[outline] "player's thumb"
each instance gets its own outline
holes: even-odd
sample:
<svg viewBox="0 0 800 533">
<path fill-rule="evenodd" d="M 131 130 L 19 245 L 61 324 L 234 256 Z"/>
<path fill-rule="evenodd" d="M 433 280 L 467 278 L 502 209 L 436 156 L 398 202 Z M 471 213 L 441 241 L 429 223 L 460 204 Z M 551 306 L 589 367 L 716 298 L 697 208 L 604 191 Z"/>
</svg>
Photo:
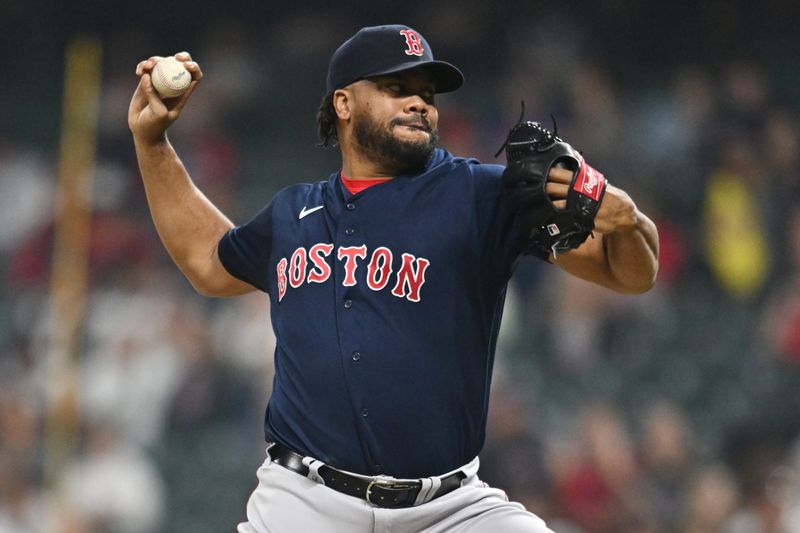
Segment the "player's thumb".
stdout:
<svg viewBox="0 0 800 533">
<path fill-rule="evenodd" d="M 199 79 L 194 79 L 190 84 L 187 90 L 183 94 L 176 98 L 170 109 L 170 114 L 174 114 L 174 119 L 177 119 L 177 117 L 182 111 L 188 100 L 199 82 Z"/>
<path fill-rule="evenodd" d="M 147 103 L 150 107 L 155 117 L 166 117 L 167 111 L 167 107 L 155 90 L 150 73 L 144 73 L 141 79 L 141 83 L 147 100 Z"/>
</svg>

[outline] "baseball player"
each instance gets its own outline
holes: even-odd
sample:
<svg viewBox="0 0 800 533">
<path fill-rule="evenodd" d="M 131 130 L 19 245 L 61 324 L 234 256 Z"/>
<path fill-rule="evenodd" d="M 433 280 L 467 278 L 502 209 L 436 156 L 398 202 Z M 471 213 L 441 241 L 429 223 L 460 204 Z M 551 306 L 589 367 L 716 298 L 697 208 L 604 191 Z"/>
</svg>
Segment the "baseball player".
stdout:
<svg viewBox="0 0 800 533">
<path fill-rule="evenodd" d="M 550 261 L 574 275 L 621 292 L 638 294 L 651 288 L 657 271 L 658 240 L 655 226 L 623 191 L 610 185 L 566 143 L 536 123 L 520 122 L 506 140 L 507 167 L 457 157 L 438 147 L 436 94 L 455 90 L 464 83 L 462 73 L 451 64 L 434 59 L 430 46 L 420 33 L 405 25 L 362 28 L 332 54 L 318 122 L 322 144 L 339 145 L 343 166 L 321 182 L 297 184 L 281 191 L 248 223 L 235 227 L 195 186 L 166 136 L 166 129 L 179 117 L 203 73 L 187 52 L 176 55 L 194 77 L 189 91 L 179 98 L 163 100 L 154 92 L 149 74 L 159 57 L 143 60 L 135 70 L 140 79 L 129 109 L 129 122 L 154 224 L 170 255 L 198 292 L 213 296 L 231 296 L 261 290 L 270 297 L 272 326 L 277 339 L 274 386 L 265 417 L 267 459 L 258 471 L 258 484 L 247 505 L 247 522 L 239 525 L 239 532 L 549 532 L 543 521 L 478 479 L 478 457 L 484 441 L 493 359 L 506 285 L 520 256 L 528 254 Z"/>
</svg>

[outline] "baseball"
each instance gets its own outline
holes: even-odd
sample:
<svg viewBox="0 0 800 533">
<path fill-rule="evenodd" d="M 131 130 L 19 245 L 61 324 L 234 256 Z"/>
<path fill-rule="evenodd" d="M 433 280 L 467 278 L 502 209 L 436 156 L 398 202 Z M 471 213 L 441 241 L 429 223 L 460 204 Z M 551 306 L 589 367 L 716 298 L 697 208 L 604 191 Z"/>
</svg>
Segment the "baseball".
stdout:
<svg viewBox="0 0 800 533">
<path fill-rule="evenodd" d="M 173 98 L 182 95 L 189 87 L 192 80 L 191 72 L 187 71 L 182 62 L 178 61 L 174 56 L 170 56 L 158 61 L 152 71 L 151 78 L 153 86 L 162 98 Z"/>
</svg>

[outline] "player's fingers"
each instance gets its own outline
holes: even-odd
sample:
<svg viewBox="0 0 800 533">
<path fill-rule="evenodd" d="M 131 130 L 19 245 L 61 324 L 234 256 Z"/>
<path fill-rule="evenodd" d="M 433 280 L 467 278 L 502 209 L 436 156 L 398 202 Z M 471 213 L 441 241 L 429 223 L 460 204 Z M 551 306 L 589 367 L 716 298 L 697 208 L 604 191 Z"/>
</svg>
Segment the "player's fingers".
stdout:
<svg viewBox="0 0 800 533">
<path fill-rule="evenodd" d="M 165 58 L 162 56 L 152 56 L 144 61 L 143 69 L 147 72 L 151 71 L 159 61 L 163 60 Z"/>
<path fill-rule="evenodd" d="M 136 70 L 136 74 L 141 77 L 145 72 L 150 72 L 157 62 L 164 58 L 160 56 L 151 56 L 151 57 L 138 63 Z"/>
<path fill-rule="evenodd" d="M 145 73 L 151 71 L 155 63 L 148 60 L 141 61 L 137 64 L 136 71 L 137 76 L 141 77 Z"/>
<path fill-rule="evenodd" d="M 191 82 L 188 89 L 183 94 L 176 98 L 174 103 L 170 106 L 170 111 L 174 116 L 175 119 L 182 110 L 191 95 L 195 89 L 198 82 L 197 80 Z"/>
<path fill-rule="evenodd" d="M 566 207 L 566 201 L 565 199 L 563 200 L 557 200 L 552 202 L 555 208 L 561 210 L 565 209 Z"/>
<path fill-rule="evenodd" d="M 548 181 L 554 181 L 560 183 L 564 183 L 569 184 L 572 179 L 573 173 L 571 170 L 563 168 L 554 167 L 549 170 Z"/>
<path fill-rule="evenodd" d="M 183 51 L 175 54 L 175 56 L 174 56 L 177 60 L 186 62 L 187 61 L 192 61 L 192 58 L 189 52 L 185 51 Z"/>
<path fill-rule="evenodd" d="M 143 86 L 143 80 L 140 78 L 131 100 L 129 107 L 128 115 L 129 125 L 131 125 L 135 122 L 135 118 L 147 104 L 147 98 Z"/>
<path fill-rule="evenodd" d="M 146 92 L 144 88 L 144 83 L 140 75 L 139 80 L 136 88 L 134 92 L 133 98 L 139 100 L 146 101 Z"/>
<path fill-rule="evenodd" d="M 569 190 L 569 185 L 565 184 L 548 181 L 545 186 L 545 190 L 548 195 L 552 197 L 566 198 Z"/>
<path fill-rule="evenodd" d="M 188 61 L 184 63 L 184 67 L 189 71 L 192 76 L 193 80 L 198 80 L 202 79 L 203 75 L 202 70 L 196 62 L 192 61 Z"/>
<path fill-rule="evenodd" d="M 151 78 L 149 73 L 145 73 L 141 79 L 141 86 L 147 99 L 148 104 L 152 110 L 157 115 L 162 115 L 167 113 L 167 108 L 153 87 Z"/>
</svg>

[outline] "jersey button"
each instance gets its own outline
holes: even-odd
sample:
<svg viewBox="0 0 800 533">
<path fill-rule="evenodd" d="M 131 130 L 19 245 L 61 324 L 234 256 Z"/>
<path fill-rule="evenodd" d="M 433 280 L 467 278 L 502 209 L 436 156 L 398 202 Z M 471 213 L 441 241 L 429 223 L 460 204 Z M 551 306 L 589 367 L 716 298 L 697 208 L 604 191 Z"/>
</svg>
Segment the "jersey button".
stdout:
<svg viewBox="0 0 800 533">
<path fill-rule="evenodd" d="M 360 360 L 361 356 L 360 352 L 356 351 L 357 352 L 353 352 L 352 356 L 352 360 L 356 362 Z"/>
<path fill-rule="evenodd" d="M 345 234 L 348 236 L 350 236 L 354 234 L 355 232 L 355 230 L 351 228 L 349 228 L 345 230 Z"/>
<path fill-rule="evenodd" d="M 369 412 L 368 411 L 365 407 L 361 412 L 362 417 L 368 417 Z"/>
<path fill-rule="evenodd" d="M 351 308 L 353 303 L 350 299 L 344 301 L 344 306 L 346 309 L 350 309 Z"/>
<path fill-rule="evenodd" d="M 354 203 L 347 203 L 346 206 L 347 209 L 350 210 L 354 210 L 356 207 Z"/>
</svg>

